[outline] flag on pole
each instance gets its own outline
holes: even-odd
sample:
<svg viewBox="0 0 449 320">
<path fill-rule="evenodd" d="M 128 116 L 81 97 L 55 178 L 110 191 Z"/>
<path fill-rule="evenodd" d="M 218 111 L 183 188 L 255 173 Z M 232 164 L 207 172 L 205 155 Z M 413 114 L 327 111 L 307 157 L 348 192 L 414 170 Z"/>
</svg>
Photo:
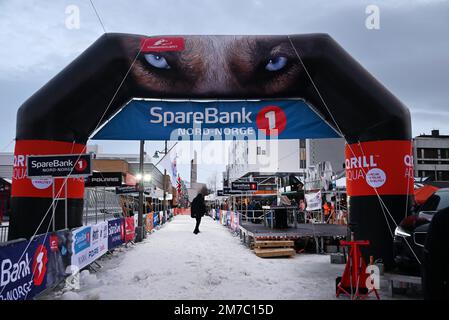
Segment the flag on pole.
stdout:
<svg viewBox="0 0 449 320">
<path fill-rule="evenodd" d="M 165 157 L 160 161 L 159 165 L 164 169 L 166 170 L 170 178 L 171 183 L 174 187 L 177 183 L 177 165 L 176 160 L 178 156 L 176 153 L 173 160 L 170 159 L 170 154 L 168 154 L 163 156 Z"/>
</svg>

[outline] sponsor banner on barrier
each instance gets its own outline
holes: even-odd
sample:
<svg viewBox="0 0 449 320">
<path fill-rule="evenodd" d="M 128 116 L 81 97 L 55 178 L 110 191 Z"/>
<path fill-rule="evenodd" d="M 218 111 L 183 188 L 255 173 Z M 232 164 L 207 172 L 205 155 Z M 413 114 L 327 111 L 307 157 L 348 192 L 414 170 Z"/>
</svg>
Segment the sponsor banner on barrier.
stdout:
<svg viewBox="0 0 449 320">
<path fill-rule="evenodd" d="M 49 249 L 48 253 L 47 276 L 47 288 L 50 288 L 58 284 L 67 277 L 70 273 L 70 269 L 67 268 L 72 265 L 73 245 L 73 238 L 71 230 L 62 230 L 54 233 L 49 233 Z"/>
<path fill-rule="evenodd" d="M 29 241 L 23 241 L 5 245 L 0 247 L 0 300 L 21 300 L 30 299 L 47 288 L 47 274 L 49 258 L 49 238 L 43 235 L 37 237 L 28 245 Z"/>
<path fill-rule="evenodd" d="M 164 214 L 161 210 L 159 213 L 159 224 L 163 224 L 165 222 L 164 218 Z"/>
<path fill-rule="evenodd" d="M 306 210 L 308 211 L 321 210 L 322 202 L 322 198 L 321 191 L 313 193 L 307 193 L 303 196 L 305 196 L 305 201 L 307 205 Z"/>
<path fill-rule="evenodd" d="M 83 227 L 73 230 L 73 246 L 72 265 L 76 266 L 80 269 L 88 265 L 103 255 L 108 250 L 108 222 L 102 222 L 95 225 Z"/>
<path fill-rule="evenodd" d="M 154 220 L 153 218 L 154 214 L 155 213 L 151 212 L 147 214 L 145 218 L 145 228 L 146 232 L 150 233 L 153 230 L 154 226 Z"/>
<path fill-rule="evenodd" d="M 115 248 L 124 243 L 125 238 L 124 219 L 120 218 L 116 219 L 113 219 L 108 221 L 108 250 L 111 250 Z"/>
<path fill-rule="evenodd" d="M 159 223 L 159 215 L 157 213 L 153 213 L 153 228 L 155 228 Z"/>
<path fill-rule="evenodd" d="M 135 235 L 135 222 L 134 217 L 126 217 L 124 218 L 125 228 L 125 241 L 126 243 L 132 241 L 134 241 Z"/>
<path fill-rule="evenodd" d="M 412 142 L 408 140 L 387 140 L 385 141 L 378 141 L 364 142 L 357 144 L 346 145 L 345 150 L 345 161 L 347 188 L 347 192 L 349 196 L 390 195 L 400 195 L 413 194 L 414 188 L 414 182 Z"/>
<path fill-rule="evenodd" d="M 237 231 L 239 228 L 239 216 L 238 212 L 231 212 L 231 228 L 233 231 Z"/>
</svg>

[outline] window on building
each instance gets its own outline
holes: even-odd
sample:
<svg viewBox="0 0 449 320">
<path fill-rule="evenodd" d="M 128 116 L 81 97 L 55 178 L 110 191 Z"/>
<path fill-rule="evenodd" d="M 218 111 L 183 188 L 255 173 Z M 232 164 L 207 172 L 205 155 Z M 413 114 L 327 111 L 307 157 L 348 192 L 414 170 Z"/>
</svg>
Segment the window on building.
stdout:
<svg viewBox="0 0 449 320">
<path fill-rule="evenodd" d="M 424 158 L 431 159 L 438 159 L 438 149 L 436 148 L 424 148 Z"/>
<path fill-rule="evenodd" d="M 424 152 L 423 150 L 425 149 L 421 148 L 417 148 L 417 158 L 423 158 L 424 156 Z"/>
<path fill-rule="evenodd" d="M 449 171 L 448 171 L 440 170 L 442 171 L 437 171 L 437 181 L 449 181 Z"/>
<path fill-rule="evenodd" d="M 449 159 L 449 148 L 445 148 L 441 149 L 441 158 L 444 159 Z"/>
<path fill-rule="evenodd" d="M 441 161 L 435 160 L 421 160 L 417 162 L 420 164 L 441 164 Z"/>
</svg>

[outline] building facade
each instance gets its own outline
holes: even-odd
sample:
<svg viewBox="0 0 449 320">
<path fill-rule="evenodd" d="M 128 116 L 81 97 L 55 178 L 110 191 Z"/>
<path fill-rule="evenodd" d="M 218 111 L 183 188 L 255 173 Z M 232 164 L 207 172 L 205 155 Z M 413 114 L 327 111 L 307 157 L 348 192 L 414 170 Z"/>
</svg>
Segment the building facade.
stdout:
<svg viewBox="0 0 449 320">
<path fill-rule="evenodd" d="M 330 139 L 312 139 L 290 140 L 276 140 L 274 144 L 264 141 L 234 141 L 230 146 L 228 150 L 228 164 L 226 170 L 223 174 L 224 185 L 230 185 L 230 182 L 234 181 L 245 175 L 249 172 L 271 173 L 278 172 L 290 172 L 301 177 L 305 177 L 309 167 L 315 166 L 324 161 L 329 161 L 334 172 L 341 172 L 344 168 L 344 152 L 345 140 L 342 138 L 332 138 Z"/>
<path fill-rule="evenodd" d="M 427 177 L 436 182 L 449 181 L 449 135 L 441 135 L 439 130 L 432 130 L 430 135 L 421 134 L 413 139 L 414 167 L 415 173 L 415 177 L 419 177 L 422 178 Z"/>
</svg>

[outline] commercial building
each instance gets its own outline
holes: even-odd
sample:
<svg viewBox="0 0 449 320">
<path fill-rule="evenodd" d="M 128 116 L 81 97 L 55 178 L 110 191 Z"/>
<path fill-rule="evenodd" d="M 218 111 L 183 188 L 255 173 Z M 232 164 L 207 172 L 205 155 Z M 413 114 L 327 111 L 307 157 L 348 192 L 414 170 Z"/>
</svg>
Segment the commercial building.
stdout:
<svg viewBox="0 0 449 320">
<path fill-rule="evenodd" d="M 0 153 L 0 178 L 11 179 L 12 179 L 14 158 L 13 153 L 7 152 L 4 152 Z"/>
<path fill-rule="evenodd" d="M 422 134 L 414 138 L 413 141 L 414 164 L 415 176 L 422 178 L 428 177 L 431 180 L 437 182 L 449 182 L 449 135 L 441 135 L 439 130 L 432 130 L 430 135 Z"/>
<path fill-rule="evenodd" d="M 274 144 L 264 141 L 234 141 L 230 146 L 228 152 L 228 159 L 229 163 L 226 167 L 226 171 L 223 174 L 223 179 L 224 185 L 230 185 L 231 182 L 248 175 L 248 173 L 259 173 L 262 175 L 268 175 L 281 172 L 291 173 L 299 177 L 303 180 L 305 178 L 309 168 L 315 166 L 324 161 L 329 161 L 334 173 L 341 172 L 344 168 L 344 152 L 345 140 L 342 138 L 332 138 L 330 139 L 312 139 L 290 140 L 276 140 Z"/>
</svg>

